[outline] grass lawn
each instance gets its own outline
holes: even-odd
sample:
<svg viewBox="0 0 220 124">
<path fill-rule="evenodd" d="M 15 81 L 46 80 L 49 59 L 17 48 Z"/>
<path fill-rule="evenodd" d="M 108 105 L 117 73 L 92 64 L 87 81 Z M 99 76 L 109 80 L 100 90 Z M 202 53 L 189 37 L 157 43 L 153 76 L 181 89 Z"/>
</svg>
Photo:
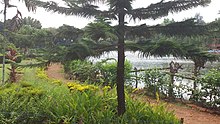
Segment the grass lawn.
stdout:
<svg viewBox="0 0 220 124">
<path fill-rule="evenodd" d="M 9 70 L 7 68 L 11 67 L 9 66 L 11 65 L 7 64 L 5 66 L 5 72 L 6 72 L 5 76 L 5 80 L 7 80 L 9 76 Z M 2 83 L 2 73 L 3 69 L 2 68 L 2 64 L 0 64 L 0 79 L 1 79 L 0 83 Z"/>
</svg>

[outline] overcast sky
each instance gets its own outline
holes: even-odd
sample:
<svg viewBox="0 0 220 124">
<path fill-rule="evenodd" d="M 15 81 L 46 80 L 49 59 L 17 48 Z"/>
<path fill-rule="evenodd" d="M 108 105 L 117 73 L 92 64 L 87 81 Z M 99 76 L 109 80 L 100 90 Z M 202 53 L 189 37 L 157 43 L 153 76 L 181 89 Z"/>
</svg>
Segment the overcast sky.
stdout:
<svg viewBox="0 0 220 124">
<path fill-rule="evenodd" d="M 38 20 L 42 23 L 43 28 L 54 27 L 56 28 L 65 24 L 77 27 L 78 28 L 82 28 L 88 24 L 89 22 L 94 21 L 91 19 L 87 19 L 74 16 L 70 16 L 60 15 L 56 13 L 48 12 L 44 11 L 44 9 L 38 7 L 36 13 L 30 12 L 28 12 L 24 4 L 24 3 L 13 0 L 13 4 L 17 5 L 23 16 L 24 17 L 30 16 Z M 172 19 L 172 18 L 176 21 L 180 21 L 187 18 L 194 17 L 196 13 L 200 13 L 200 14 L 206 22 L 210 22 L 215 20 L 216 18 L 220 18 L 220 14 L 218 14 L 220 9 L 220 0 L 212 0 L 211 4 L 207 7 L 200 7 L 194 8 L 190 10 L 184 11 L 179 13 L 169 14 L 169 16 L 165 17 L 166 18 Z M 135 0 L 137 1 L 133 2 L 133 6 L 134 8 L 141 7 L 145 7 L 152 3 L 156 3 L 162 0 Z M 151 20 L 136 21 L 135 23 L 132 21 L 129 22 L 129 25 L 140 24 L 146 23 L 148 25 L 155 25 L 161 23 L 162 23 L 164 18 L 161 18 L 162 19 L 153 20 L 149 19 Z M 7 15 L 7 18 L 12 18 L 16 13 L 16 9 L 10 8 L 9 7 Z M 52 0 L 61 4 L 62 4 L 61 0 Z M 3 21 L 3 14 L 0 15 L 0 20 Z M 2 6 L 0 2 L 0 12 L 3 8 L 3 4 Z M 102 6 L 103 9 L 106 6 Z"/>
</svg>

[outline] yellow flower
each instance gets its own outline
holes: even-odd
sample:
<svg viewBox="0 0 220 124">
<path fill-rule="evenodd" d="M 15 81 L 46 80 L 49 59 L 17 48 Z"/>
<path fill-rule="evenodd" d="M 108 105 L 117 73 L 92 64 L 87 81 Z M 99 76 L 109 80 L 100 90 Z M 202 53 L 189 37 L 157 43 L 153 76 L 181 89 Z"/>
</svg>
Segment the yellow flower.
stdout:
<svg viewBox="0 0 220 124">
<path fill-rule="evenodd" d="M 84 87 L 78 87 L 77 90 L 82 92 L 87 88 Z"/>
<path fill-rule="evenodd" d="M 76 89 L 73 87 L 68 88 L 71 90 L 72 90 Z"/>
<path fill-rule="evenodd" d="M 68 82 L 67 85 L 70 90 L 70 91 L 75 90 L 82 92 L 88 90 L 92 91 L 93 90 L 94 91 L 98 89 L 98 87 L 91 85 L 80 84 L 78 83 L 72 82 Z"/>
<path fill-rule="evenodd" d="M 136 93 L 134 92 L 138 91 L 138 88 L 134 88 L 136 89 L 133 89 L 132 93 Z"/>
<path fill-rule="evenodd" d="M 58 80 L 53 80 L 52 83 L 55 84 L 61 85 L 62 83 L 62 81 Z"/>
<path fill-rule="evenodd" d="M 105 86 L 103 89 L 102 87 L 103 91 L 106 91 L 112 88 L 109 86 Z"/>
<path fill-rule="evenodd" d="M 45 71 L 43 70 L 45 69 L 39 69 L 41 68 L 37 69 L 36 74 L 37 77 L 39 78 L 48 80 L 49 79 Z"/>
<path fill-rule="evenodd" d="M 98 90 L 98 87 L 93 85 L 89 85 L 89 89 L 94 90 L 94 91 Z"/>
</svg>

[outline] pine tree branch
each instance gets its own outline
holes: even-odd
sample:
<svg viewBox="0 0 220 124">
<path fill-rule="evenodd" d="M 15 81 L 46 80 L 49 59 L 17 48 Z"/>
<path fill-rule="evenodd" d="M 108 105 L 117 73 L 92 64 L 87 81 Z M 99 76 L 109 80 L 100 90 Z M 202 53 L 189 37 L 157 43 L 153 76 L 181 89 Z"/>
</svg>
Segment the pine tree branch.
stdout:
<svg viewBox="0 0 220 124">
<path fill-rule="evenodd" d="M 180 12 L 181 11 L 193 8 L 193 7 L 202 6 L 206 6 L 212 1 L 210 0 L 174 0 L 176 1 L 162 2 L 164 1 L 154 4 L 152 4 L 145 8 L 142 8 L 134 9 L 128 13 L 128 14 L 132 16 L 133 19 L 151 19 L 149 18 L 155 19 L 166 16 L 170 13 Z"/>
<path fill-rule="evenodd" d="M 102 11 L 97 8 L 99 7 L 91 4 L 83 4 L 77 5 L 79 4 L 71 2 L 66 2 L 67 6 L 68 7 L 64 7 L 60 6 L 55 2 L 51 1 L 49 2 L 35 1 L 35 5 L 41 7 L 45 8 L 47 11 L 51 11 L 56 12 L 60 14 L 70 15 L 74 15 L 88 18 L 95 17 L 97 17 L 102 16 L 107 18 L 116 19 L 116 17 L 113 11 Z"/>
</svg>

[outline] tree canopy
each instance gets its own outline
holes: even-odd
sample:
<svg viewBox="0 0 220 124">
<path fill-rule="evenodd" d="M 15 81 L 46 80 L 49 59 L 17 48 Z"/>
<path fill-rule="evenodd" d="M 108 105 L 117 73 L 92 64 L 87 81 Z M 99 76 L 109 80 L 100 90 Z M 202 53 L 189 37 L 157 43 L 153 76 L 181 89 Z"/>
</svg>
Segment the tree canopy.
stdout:
<svg viewBox="0 0 220 124">
<path fill-rule="evenodd" d="M 124 65 L 125 59 L 124 50 L 125 44 L 124 46 L 125 36 L 125 17 L 129 17 L 131 19 L 141 19 L 139 20 L 146 19 L 155 19 L 166 16 L 170 13 L 179 12 L 185 10 L 190 9 L 197 6 L 204 6 L 208 5 L 211 1 L 212 0 L 185 0 L 167 1 L 161 0 L 163 1 L 153 4 L 148 5 L 150 6 L 133 9 L 132 4 L 133 0 L 73 0 L 75 1 L 69 0 L 65 0 L 63 1 L 67 4 L 66 5 L 65 7 L 61 6 L 54 2 L 45 2 L 39 1 L 35 3 L 39 6 L 44 7 L 46 10 L 61 13 L 59 14 L 71 15 L 75 15 L 85 17 L 87 18 L 92 17 L 102 17 L 111 19 L 116 20 L 118 21 L 118 25 L 116 29 L 118 40 L 118 54 L 117 77 L 117 83 L 118 105 L 118 114 L 121 115 L 125 112 L 125 105 L 124 82 Z M 100 10 L 99 6 L 98 6 L 94 3 L 100 3 L 104 4 L 108 6 L 108 10 Z"/>
<path fill-rule="evenodd" d="M 40 21 L 30 17 L 31 16 L 27 17 L 26 17 L 22 19 L 23 26 L 24 25 L 28 25 L 35 28 L 40 29 L 41 29 L 42 25 L 41 25 Z"/>
</svg>

